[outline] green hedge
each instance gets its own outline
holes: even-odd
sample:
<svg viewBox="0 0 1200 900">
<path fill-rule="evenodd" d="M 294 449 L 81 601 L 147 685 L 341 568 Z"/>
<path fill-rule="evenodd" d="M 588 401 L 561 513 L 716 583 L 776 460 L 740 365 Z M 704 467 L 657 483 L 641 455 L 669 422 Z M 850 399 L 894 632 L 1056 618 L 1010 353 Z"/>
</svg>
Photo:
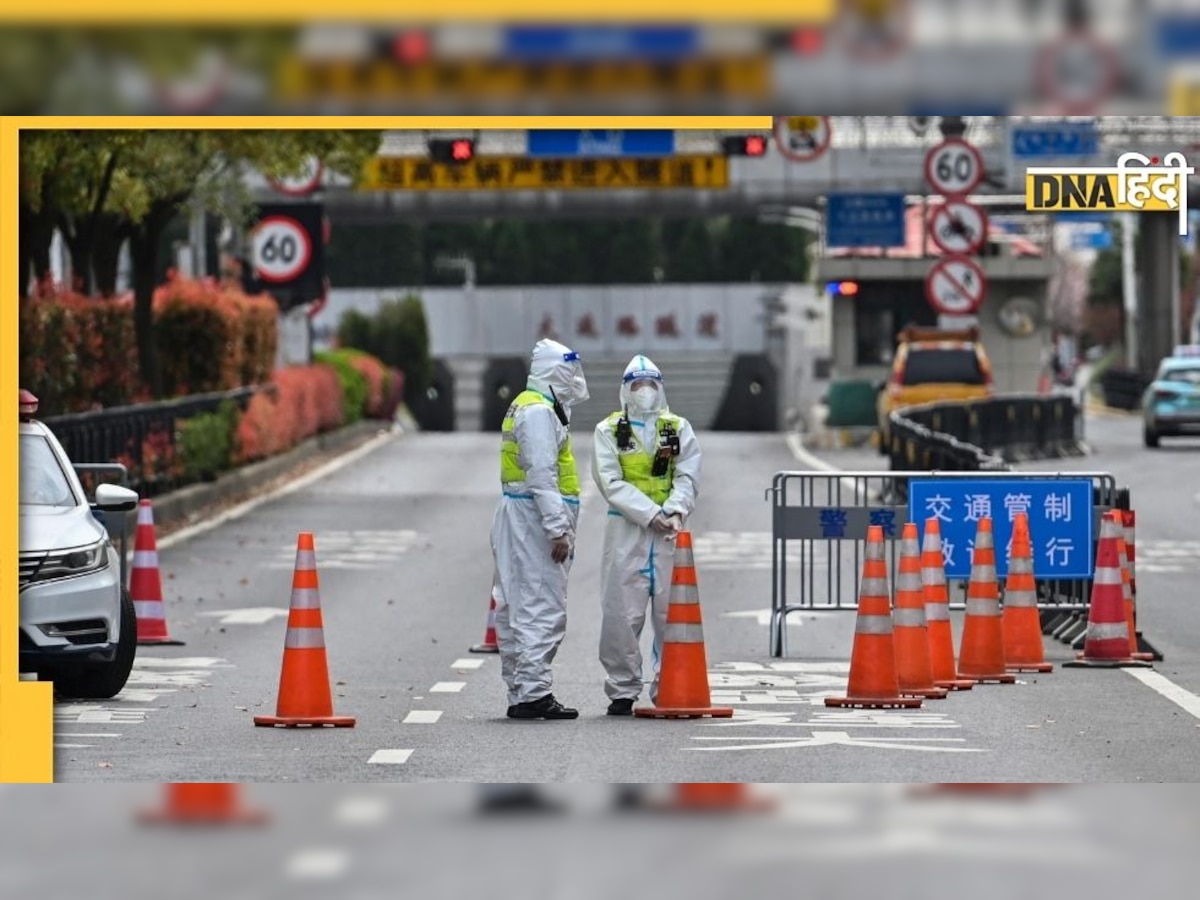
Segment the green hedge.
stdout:
<svg viewBox="0 0 1200 900">
<path fill-rule="evenodd" d="M 428 329 L 422 301 L 413 294 L 400 299 L 384 301 L 373 317 L 351 310 L 342 316 L 337 336 L 340 347 L 360 349 L 380 359 L 388 367 L 404 372 L 404 400 L 412 406 L 415 399 L 421 397 L 432 380 L 432 364 Z"/>
<path fill-rule="evenodd" d="M 238 408 L 234 402 L 225 400 L 216 412 L 196 415 L 182 422 L 179 427 L 178 450 L 183 461 L 184 475 L 190 480 L 211 480 L 231 467 L 240 415 Z"/>
<path fill-rule="evenodd" d="M 330 365 L 335 369 L 343 394 L 345 420 L 347 424 L 361 420 L 366 410 L 368 395 L 368 383 L 365 374 L 356 367 L 353 360 L 358 356 L 352 351 L 335 350 L 314 352 L 314 363 Z"/>
</svg>

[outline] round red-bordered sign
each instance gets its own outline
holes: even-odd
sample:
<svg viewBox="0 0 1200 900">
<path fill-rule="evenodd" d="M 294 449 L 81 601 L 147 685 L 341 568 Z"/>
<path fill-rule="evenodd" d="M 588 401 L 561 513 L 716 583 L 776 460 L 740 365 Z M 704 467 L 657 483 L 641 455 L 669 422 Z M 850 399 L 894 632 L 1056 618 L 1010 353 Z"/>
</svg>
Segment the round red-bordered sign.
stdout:
<svg viewBox="0 0 1200 900">
<path fill-rule="evenodd" d="M 881 16 L 865 15 L 855 7 L 861 4 L 851 3 L 844 4 L 837 25 L 841 35 L 841 42 L 848 55 L 855 60 L 868 63 L 885 61 L 894 57 L 908 45 L 912 27 L 912 10 L 910 0 L 889 0 L 889 9 L 884 10 Z"/>
<path fill-rule="evenodd" d="M 831 120 L 829 116 L 775 116 L 773 122 L 773 130 L 777 146 L 785 157 L 793 161 L 802 162 L 810 162 L 822 156 L 830 146 L 832 134 Z"/>
<path fill-rule="evenodd" d="M 962 138 L 948 138 L 928 151 L 925 158 L 924 168 L 926 180 L 936 192 L 948 197 L 963 197 L 975 189 L 984 178 L 984 162 L 979 150 Z"/>
<path fill-rule="evenodd" d="M 324 170 L 322 161 L 311 156 L 305 165 L 305 169 L 297 176 L 279 178 L 268 176 L 268 180 L 272 187 L 278 192 L 292 196 L 302 196 L 310 194 L 320 187 Z"/>
<path fill-rule="evenodd" d="M 285 283 L 296 279 L 306 270 L 312 258 L 312 243 L 306 230 L 297 220 L 284 216 L 271 216 L 261 220 L 254 228 L 252 236 L 251 261 L 256 273 L 261 280 L 273 283 Z"/>
<path fill-rule="evenodd" d="M 985 211 L 979 206 L 963 200 L 949 200 L 944 204 L 934 207 L 929 219 L 928 229 L 931 238 L 937 247 L 947 254 L 960 255 L 975 253 L 985 244 L 988 232 L 988 219 Z"/>
<path fill-rule="evenodd" d="M 1036 78 L 1038 86 L 1048 99 L 1059 105 L 1065 114 L 1092 114 L 1098 104 L 1109 98 L 1115 89 L 1119 78 L 1120 61 L 1114 48 L 1089 30 L 1078 28 L 1068 32 L 1041 49 L 1036 60 Z M 1069 84 L 1068 79 L 1080 79 Z"/>
<path fill-rule="evenodd" d="M 947 256 L 937 261 L 930 270 L 925 281 L 926 296 L 933 309 L 942 315 L 970 315 L 975 313 L 982 304 L 986 289 L 986 276 L 981 267 L 972 259 L 962 256 Z"/>
</svg>

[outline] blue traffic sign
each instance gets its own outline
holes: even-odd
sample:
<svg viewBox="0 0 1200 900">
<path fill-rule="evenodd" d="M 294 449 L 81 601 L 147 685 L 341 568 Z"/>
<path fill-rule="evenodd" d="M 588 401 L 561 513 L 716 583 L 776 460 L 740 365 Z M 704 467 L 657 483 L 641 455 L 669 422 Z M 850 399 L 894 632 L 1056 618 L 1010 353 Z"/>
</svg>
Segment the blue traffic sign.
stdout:
<svg viewBox="0 0 1200 900">
<path fill-rule="evenodd" d="M 1071 245 L 1073 249 L 1082 250 L 1104 250 L 1113 247 L 1113 236 L 1110 230 L 1103 228 L 1096 229 L 1077 230 L 1071 234 Z"/>
<path fill-rule="evenodd" d="M 527 153 L 530 157 L 554 158 L 575 157 L 596 158 L 619 157 L 648 157 L 671 156 L 675 151 L 675 134 L 673 130 L 532 130 L 528 132 Z"/>
<path fill-rule="evenodd" d="M 1019 125 L 1012 128 L 1012 151 L 1014 156 L 1020 158 L 1094 157 L 1099 151 L 1099 134 L 1093 122 L 1062 122 L 1053 124 Z"/>
<path fill-rule="evenodd" d="M 1180 60 L 1193 61 L 1200 56 L 1200 16 L 1193 14 L 1176 14 L 1159 17 L 1154 24 L 1155 41 L 1159 58 L 1165 60 Z"/>
<path fill-rule="evenodd" d="M 526 62 L 553 62 L 587 60 L 612 60 L 617 59 L 655 61 L 659 62 L 692 58 L 702 51 L 702 34 L 699 28 L 691 26 L 643 26 L 589 25 L 572 26 L 516 25 L 503 29 L 502 54 L 505 59 Z"/>
<path fill-rule="evenodd" d="M 832 194 L 828 196 L 826 211 L 826 244 L 831 247 L 889 247 L 904 246 L 906 237 L 905 198 L 903 194 Z"/>
<path fill-rule="evenodd" d="M 926 519 L 939 519 L 947 577 L 968 579 L 978 520 L 986 517 L 992 520 L 996 551 L 997 572 L 1002 578 L 1007 574 L 1012 531 L 1012 520 L 1019 511 L 1027 513 L 1033 549 L 1035 577 L 1042 579 L 1090 579 L 1093 575 L 1093 491 L 1091 479 L 959 479 L 913 478 L 909 487 L 909 520 L 917 522 L 923 535 Z"/>
</svg>

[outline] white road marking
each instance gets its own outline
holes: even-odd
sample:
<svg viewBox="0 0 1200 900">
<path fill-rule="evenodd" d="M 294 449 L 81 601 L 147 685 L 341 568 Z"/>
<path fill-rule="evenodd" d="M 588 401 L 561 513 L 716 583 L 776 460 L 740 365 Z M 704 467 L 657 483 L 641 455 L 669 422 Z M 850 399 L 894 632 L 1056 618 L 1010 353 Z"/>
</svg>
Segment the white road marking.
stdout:
<svg viewBox="0 0 1200 900">
<path fill-rule="evenodd" d="M 1129 668 L 1124 670 L 1129 674 L 1159 694 L 1177 705 L 1196 718 L 1200 720 L 1200 697 L 1176 684 L 1161 674 L 1153 670 Z"/>
<path fill-rule="evenodd" d="M 111 700 L 118 702 L 149 703 L 157 701 L 164 694 L 178 692 L 173 688 L 164 688 L 156 690 L 127 687 Z"/>
<path fill-rule="evenodd" d="M 118 738 L 122 735 L 118 733 L 70 733 L 58 732 L 56 736 L 64 738 Z"/>
<path fill-rule="evenodd" d="M 364 569 L 384 567 L 395 563 L 400 557 L 421 544 L 424 538 L 419 532 L 408 529 L 388 531 L 345 531 L 337 530 L 318 533 L 315 538 L 318 569 Z M 268 569 L 293 569 L 295 562 L 295 546 L 290 545 L 277 548 L 272 559 L 264 564 Z"/>
<path fill-rule="evenodd" d="M 434 724 L 438 722 L 443 713 L 439 710 L 413 710 L 408 713 L 401 724 Z"/>
<path fill-rule="evenodd" d="M 55 743 L 53 746 L 58 749 L 84 749 L 92 747 L 96 745 L 87 744 L 65 743 Z"/>
<path fill-rule="evenodd" d="M 299 852 L 288 861 L 286 869 L 287 875 L 294 878 L 330 878 L 340 876 L 346 869 L 349 862 L 349 856 L 345 851 L 337 849 L 312 849 Z"/>
<path fill-rule="evenodd" d="M 182 668 L 186 669 L 195 668 L 233 668 L 234 666 L 222 658 L 196 657 L 167 657 L 139 656 L 135 661 L 134 668 Z"/>
<path fill-rule="evenodd" d="M 231 610 L 222 610 L 201 612 L 200 616 L 211 617 L 219 617 L 218 625 L 237 624 L 265 624 L 276 618 L 288 616 L 290 610 L 273 607 L 271 608 L 247 608 Z"/>
<path fill-rule="evenodd" d="M 430 687 L 430 693 L 457 693 L 462 691 L 466 687 L 466 682 L 439 682 Z"/>
<path fill-rule="evenodd" d="M 411 749 L 382 749 L 376 751 L 368 761 L 368 764 L 402 764 L 406 763 L 414 751 Z"/>
<path fill-rule="evenodd" d="M 117 709 L 79 704 L 69 704 L 55 708 L 54 715 L 56 722 L 76 724 L 144 724 L 148 710 L 136 708 Z"/>
<path fill-rule="evenodd" d="M 352 464 L 397 437 L 401 433 L 394 428 L 372 439 L 361 446 L 300 477 L 290 481 L 274 491 L 249 500 L 207 520 L 185 528 L 157 540 L 157 547 L 160 551 L 184 542 L 216 528 L 230 521 L 240 518 L 259 506 L 302 489 Z"/>
<path fill-rule="evenodd" d="M 342 824 L 358 825 L 363 824 L 375 824 L 385 819 L 389 810 L 389 803 L 381 797 L 362 796 L 348 798 L 342 802 L 335 813 L 335 820 Z"/>
<path fill-rule="evenodd" d="M 849 733 L 830 731 L 826 732 L 814 731 L 809 738 L 787 739 L 775 737 L 747 737 L 693 736 L 694 741 L 758 741 L 762 743 L 745 743 L 734 746 L 700 747 L 695 749 L 704 752 L 767 749 L 785 749 L 828 746 L 839 746 L 907 750 L 927 752 L 970 753 L 989 751 L 974 748 L 939 746 L 928 746 L 932 744 L 965 743 L 965 738 L 893 738 L 851 737 Z"/>
<path fill-rule="evenodd" d="M 454 661 L 450 668 L 459 669 L 480 669 L 483 665 L 485 660 L 479 659 L 473 659 L 461 658 Z"/>
</svg>

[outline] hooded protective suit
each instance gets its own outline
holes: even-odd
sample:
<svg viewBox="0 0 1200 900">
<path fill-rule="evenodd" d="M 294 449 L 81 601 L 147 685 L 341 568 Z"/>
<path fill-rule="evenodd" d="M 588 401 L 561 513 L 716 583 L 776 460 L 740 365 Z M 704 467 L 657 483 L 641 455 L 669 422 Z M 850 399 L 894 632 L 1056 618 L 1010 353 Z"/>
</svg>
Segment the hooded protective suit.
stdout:
<svg viewBox="0 0 1200 900">
<path fill-rule="evenodd" d="M 565 633 L 567 578 L 573 556 L 575 531 L 579 510 L 579 484 L 566 423 L 561 422 L 553 406 L 556 397 L 568 419 L 571 406 L 587 400 L 587 387 L 578 354 L 558 342 L 542 339 L 533 350 L 527 388 L 510 406 L 502 429 L 501 456 L 502 495 L 495 514 L 491 535 L 496 571 L 496 637 L 510 705 L 535 701 L 551 693 L 551 665 Z M 561 563 L 552 558 L 553 541 L 566 537 L 570 549 Z"/>
<path fill-rule="evenodd" d="M 673 535 L 660 534 L 652 525 L 657 515 L 676 516 L 679 529 L 693 510 L 698 490 L 701 461 L 700 449 L 690 422 L 669 412 L 661 372 L 647 357 L 635 356 L 625 370 L 620 395 L 621 409 L 597 425 L 594 434 L 593 479 L 609 506 L 602 557 L 601 582 L 603 616 L 599 658 L 607 673 L 605 689 L 609 699 L 637 699 L 643 686 L 643 663 L 640 642 L 648 605 L 653 613 L 653 678 L 649 699 L 656 702 L 659 666 L 674 558 Z M 655 455 L 671 444 L 671 431 L 678 437 L 678 455 L 671 457 L 666 473 L 660 477 L 650 476 Z M 631 432 L 629 445 L 622 449 L 618 443 L 618 422 L 626 414 Z M 650 380 L 656 387 L 655 392 L 643 387 L 635 393 L 632 385 Z"/>
</svg>

